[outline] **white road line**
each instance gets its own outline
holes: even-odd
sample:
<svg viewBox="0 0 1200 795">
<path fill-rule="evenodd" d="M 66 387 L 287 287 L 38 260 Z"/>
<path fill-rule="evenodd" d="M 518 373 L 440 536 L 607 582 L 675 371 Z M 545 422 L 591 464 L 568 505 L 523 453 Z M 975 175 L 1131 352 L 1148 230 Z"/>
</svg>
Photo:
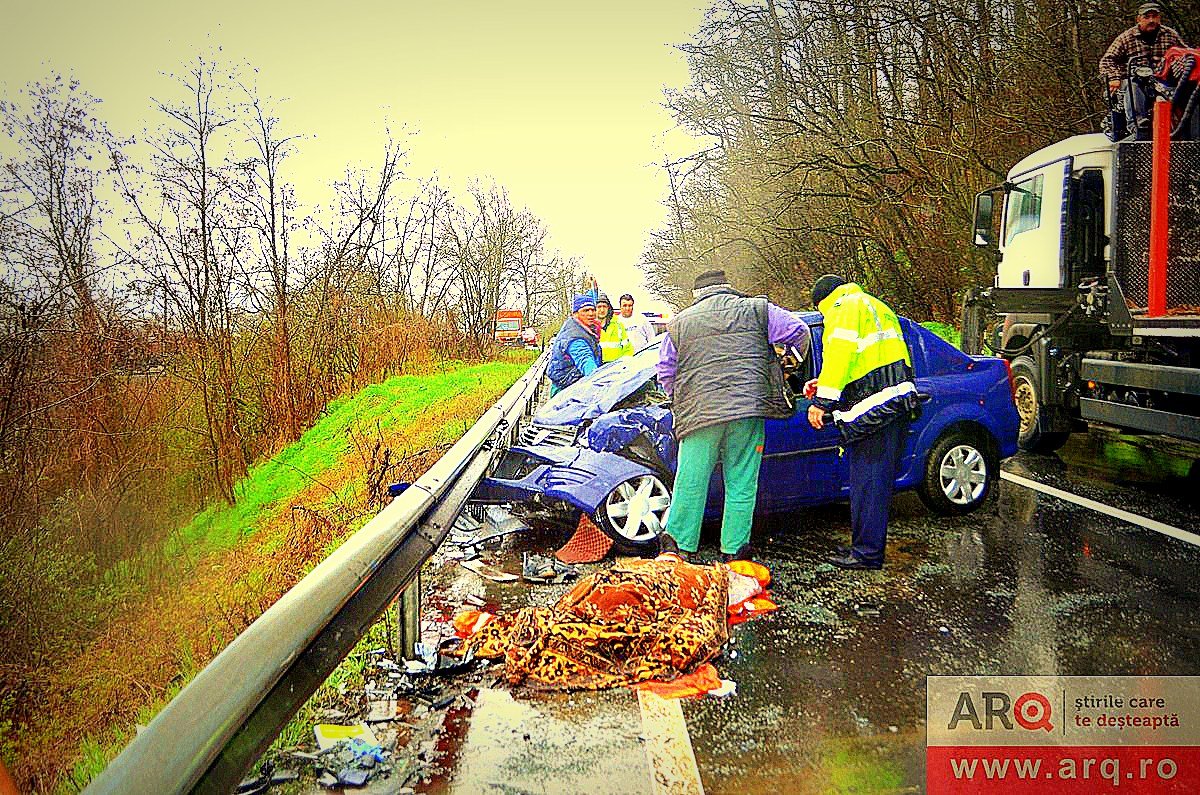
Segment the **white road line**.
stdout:
<svg viewBox="0 0 1200 795">
<path fill-rule="evenodd" d="M 643 729 L 644 742 L 652 778 L 652 791 L 658 795 L 703 795 L 703 789 L 694 753 L 680 704 L 678 699 L 665 699 L 647 690 L 637 690 Z"/>
<path fill-rule="evenodd" d="M 1046 494 L 1153 531 L 1157 532 L 1193 545 L 1200 546 L 1200 535 L 1177 527 L 1081 496 L 1002 470 L 999 477 L 1021 486 Z"/>
</svg>

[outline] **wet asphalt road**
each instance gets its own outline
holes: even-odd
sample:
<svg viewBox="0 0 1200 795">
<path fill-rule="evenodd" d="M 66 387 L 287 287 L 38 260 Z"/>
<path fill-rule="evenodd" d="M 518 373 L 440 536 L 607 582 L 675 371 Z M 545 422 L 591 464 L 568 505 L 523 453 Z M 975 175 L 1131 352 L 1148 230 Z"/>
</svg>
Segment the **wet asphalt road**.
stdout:
<svg viewBox="0 0 1200 795">
<path fill-rule="evenodd" d="M 713 664 L 739 687 L 733 698 L 686 700 L 681 707 L 705 792 L 916 792 L 924 790 L 925 676 L 935 674 L 1200 674 L 1200 548 L 1002 480 L 986 509 L 961 518 L 933 517 L 912 494 L 894 499 L 886 569 L 881 572 L 843 572 L 821 561 L 824 555 L 849 537 L 849 513 L 842 504 L 761 520 L 754 530 L 757 558 L 773 572 L 772 594 L 780 611 L 732 629 L 735 645 Z M 447 762 L 452 772 L 429 789 L 453 792 L 655 792 L 637 700 L 630 691 L 564 694 L 513 693 L 484 688 L 473 712 L 463 717 Z M 1078 434 L 1059 456 L 1020 456 L 1005 463 L 1006 470 L 1200 534 L 1200 511 L 1184 464 Z M 430 609 L 452 612 L 466 593 L 476 593 L 501 609 L 553 602 L 566 588 L 487 583 L 449 562 L 435 575 Z M 495 561 L 517 572 L 522 549 L 550 553 L 566 536 L 544 531 L 508 539 Z M 701 556 L 716 557 L 716 528 L 707 528 Z"/>
</svg>

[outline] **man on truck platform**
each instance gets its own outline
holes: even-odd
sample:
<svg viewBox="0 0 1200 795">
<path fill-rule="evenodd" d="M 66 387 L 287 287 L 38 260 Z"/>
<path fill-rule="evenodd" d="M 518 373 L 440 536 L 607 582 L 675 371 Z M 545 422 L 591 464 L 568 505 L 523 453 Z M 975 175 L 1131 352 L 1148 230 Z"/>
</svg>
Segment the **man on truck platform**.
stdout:
<svg viewBox="0 0 1200 795">
<path fill-rule="evenodd" d="M 1131 62 L 1143 65 L 1157 71 L 1167 51 L 1173 47 L 1187 47 L 1177 31 L 1162 24 L 1162 9 L 1158 0 L 1147 0 L 1138 6 L 1134 25 L 1118 35 L 1100 59 L 1099 66 L 1101 76 L 1107 83 L 1109 95 L 1113 99 L 1128 78 L 1128 68 Z M 1148 124 L 1152 97 L 1148 97 L 1136 81 L 1125 95 L 1123 105 L 1113 101 L 1115 139 L 1124 137 L 1121 133 L 1127 125 Z"/>
</svg>

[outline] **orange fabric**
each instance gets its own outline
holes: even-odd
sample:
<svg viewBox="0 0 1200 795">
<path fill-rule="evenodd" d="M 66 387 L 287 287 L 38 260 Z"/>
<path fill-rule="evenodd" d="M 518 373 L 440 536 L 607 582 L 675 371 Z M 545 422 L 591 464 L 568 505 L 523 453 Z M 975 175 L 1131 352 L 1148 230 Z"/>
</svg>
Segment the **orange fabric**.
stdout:
<svg viewBox="0 0 1200 795">
<path fill-rule="evenodd" d="M 722 566 L 695 566 L 665 556 L 653 561 L 629 561 L 587 576 L 552 607 L 527 607 L 492 620 L 467 640 L 463 648 L 481 658 L 504 658 L 507 681 L 537 689 L 600 689 L 671 677 L 701 665 L 717 654 L 728 638 L 728 570 Z"/>
<path fill-rule="evenodd" d="M 756 617 L 777 610 L 778 606 L 767 596 L 756 596 L 729 607 L 728 623 L 731 627 Z"/>
<path fill-rule="evenodd" d="M 596 562 L 602 560 L 611 550 L 613 543 L 612 539 L 607 535 L 587 516 L 583 514 L 578 522 L 576 530 L 572 536 L 563 547 L 556 551 L 555 556 L 559 561 L 570 564 Z"/>
<path fill-rule="evenodd" d="M 769 585 L 771 578 L 770 570 L 758 563 L 747 560 L 735 560 L 728 563 L 729 568 L 736 573 L 755 578 L 764 589 Z"/>
<path fill-rule="evenodd" d="M 455 615 L 453 622 L 456 635 L 461 638 L 468 638 L 480 629 L 493 618 L 492 614 L 476 610 L 464 610 Z"/>
<path fill-rule="evenodd" d="M 632 686 L 638 690 L 646 690 L 668 699 L 689 697 L 703 695 L 722 686 L 721 680 L 714 666 L 710 663 L 705 663 L 689 674 L 685 674 L 669 681 L 651 680 L 638 683 Z"/>
</svg>

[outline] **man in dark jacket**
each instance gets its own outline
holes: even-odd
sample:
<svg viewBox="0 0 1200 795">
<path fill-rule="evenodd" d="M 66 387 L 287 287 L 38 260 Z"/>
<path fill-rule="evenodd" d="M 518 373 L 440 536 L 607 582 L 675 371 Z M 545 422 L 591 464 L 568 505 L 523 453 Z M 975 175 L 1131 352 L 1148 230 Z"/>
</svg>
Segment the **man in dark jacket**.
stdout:
<svg viewBox="0 0 1200 795">
<path fill-rule="evenodd" d="M 824 275 L 813 286 L 812 301 L 824 318 L 821 373 L 805 386 L 805 394 L 813 400 L 808 417 L 813 428 L 823 428 L 825 412 L 831 412 L 843 437 L 849 465 L 852 545 L 829 559 L 834 565 L 848 569 L 879 569 L 883 565 L 889 506 L 900 456 L 904 447 L 910 417 L 918 402 L 910 355 L 897 317 L 887 305 L 837 275 Z"/>
<path fill-rule="evenodd" d="M 575 296 L 573 303 L 573 314 L 569 316 L 552 342 L 547 371 L 547 376 L 552 382 L 551 396 L 593 372 L 600 366 L 602 359 L 596 327 L 596 303 L 594 297 L 586 293 Z"/>
<path fill-rule="evenodd" d="M 804 321 L 762 298 L 750 298 L 734 290 L 721 269 L 702 273 L 694 282 L 694 303 L 672 319 L 661 345 L 657 373 L 660 384 L 673 398 L 674 433 L 679 445 L 674 491 L 666 531 L 660 538 L 663 550 L 687 556 L 697 550 L 711 475 L 719 460 L 723 465 L 725 494 L 720 547 L 725 560 L 751 558 L 750 535 L 764 442 L 765 418 L 787 418 L 792 413 L 784 399 L 782 374 L 772 345 L 793 345 L 807 351 L 810 331 Z"/>
</svg>

